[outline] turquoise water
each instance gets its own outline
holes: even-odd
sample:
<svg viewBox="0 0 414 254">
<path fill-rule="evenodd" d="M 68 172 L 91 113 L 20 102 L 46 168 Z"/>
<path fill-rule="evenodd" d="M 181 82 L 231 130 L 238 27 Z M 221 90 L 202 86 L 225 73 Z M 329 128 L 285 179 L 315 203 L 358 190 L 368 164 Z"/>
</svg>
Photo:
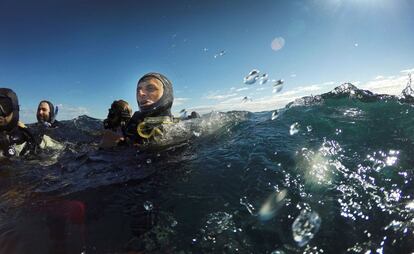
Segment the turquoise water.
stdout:
<svg viewBox="0 0 414 254">
<path fill-rule="evenodd" d="M 149 253 L 407 253 L 414 251 L 414 194 L 413 190 L 414 150 L 414 109 L 408 97 L 404 100 L 389 96 L 376 96 L 346 85 L 328 94 L 298 100 L 281 110 L 257 113 L 242 112 L 210 113 L 190 126 L 198 128 L 187 142 L 149 152 L 125 148 L 108 151 L 98 150 L 94 144 L 99 141 L 100 122 L 85 116 L 65 123 L 73 130 L 83 130 L 79 135 L 68 132 L 55 134 L 67 147 L 58 153 L 55 161 L 38 165 L 47 158 L 2 162 L 0 176 L 0 253 L 126 253 L 130 251 Z M 67 143 L 75 138 L 80 142 Z"/>
</svg>

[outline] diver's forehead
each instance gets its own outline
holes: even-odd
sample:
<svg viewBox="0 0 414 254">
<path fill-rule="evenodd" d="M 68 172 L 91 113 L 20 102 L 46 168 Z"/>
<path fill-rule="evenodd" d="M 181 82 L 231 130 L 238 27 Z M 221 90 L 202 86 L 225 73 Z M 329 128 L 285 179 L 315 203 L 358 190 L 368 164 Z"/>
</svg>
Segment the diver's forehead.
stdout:
<svg viewBox="0 0 414 254">
<path fill-rule="evenodd" d="M 163 85 L 163 84 L 159 79 L 155 78 L 149 78 L 144 80 L 140 82 L 139 81 L 137 88 L 141 88 L 145 86 L 152 85 L 154 85 L 158 87 L 162 87 Z"/>
<path fill-rule="evenodd" d="M 39 108 L 48 109 L 50 110 L 49 105 L 48 103 L 44 102 L 42 102 L 39 106 Z"/>
</svg>

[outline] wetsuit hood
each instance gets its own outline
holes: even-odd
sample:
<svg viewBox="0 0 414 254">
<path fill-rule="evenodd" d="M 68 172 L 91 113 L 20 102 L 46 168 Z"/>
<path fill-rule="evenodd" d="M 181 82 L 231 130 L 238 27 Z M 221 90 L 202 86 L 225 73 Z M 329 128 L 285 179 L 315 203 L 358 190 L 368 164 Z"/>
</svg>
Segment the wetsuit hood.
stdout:
<svg viewBox="0 0 414 254">
<path fill-rule="evenodd" d="M 8 125 L 4 126 L 0 126 L 0 131 L 10 131 L 17 127 L 17 126 L 19 119 L 19 108 L 18 99 L 16 94 L 13 90 L 6 88 L 0 88 L 0 102 L 2 103 L 2 107 L 4 111 L 7 111 L 4 113 L 13 113 L 12 119 Z"/>
<path fill-rule="evenodd" d="M 163 89 L 164 89 L 162 97 L 155 103 L 151 105 L 147 106 L 143 106 L 137 105 L 140 107 L 140 111 L 143 116 L 171 116 L 171 108 L 174 100 L 173 95 L 173 90 L 171 81 L 163 75 L 159 73 L 151 72 L 153 73 L 148 73 L 141 77 L 138 84 L 145 79 L 150 78 L 155 78 L 159 80 L 163 85 Z"/>
<path fill-rule="evenodd" d="M 57 113 L 57 108 L 54 107 L 53 103 L 50 103 L 52 102 L 45 100 L 43 100 L 39 103 L 38 108 L 39 110 L 39 108 L 42 103 L 47 103 L 49 106 L 50 111 L 49 113 L 49 117 L 47 121 L 45 121 L 51 124 L 52 124 L 56 121 L 55 120 Z M 36 117 L 38 122 L 44 122 L 44 120 L 40 119 L 40 118 L 37 112 Z"/>
</svg>

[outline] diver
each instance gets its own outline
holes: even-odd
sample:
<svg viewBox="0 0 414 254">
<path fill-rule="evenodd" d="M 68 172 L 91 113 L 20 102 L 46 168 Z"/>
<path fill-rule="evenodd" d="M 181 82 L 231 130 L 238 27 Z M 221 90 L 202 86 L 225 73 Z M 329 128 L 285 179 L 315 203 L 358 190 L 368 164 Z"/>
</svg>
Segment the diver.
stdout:
<svg viewBox="0 0 414 254">
<path fill-rule="evenodd" d="M 102 138 L 100 145 L 101 148 L 107 148 L 113 146 L 115 143 L 119 145 L 126 143 L 124 137 L 126 133 L 126 127 L 128 122 L 132 116 L 132 109 L 127 101 L 121 100 L 117 100 L 112 103 L 110 108 L 108 109 L 108 113 L 107 117 L 103 122 L 104 127 L 105 131 Z"/>
<path fill-rule="evenodd" d="M 17 95 L 11 89 L 5 88 L 0 88 L 0 150 L 3 156 L 7 157 L 11 157 L 18 155 L 35 154 L 38 149 L 38 145 L 35 141 L 33 136 L 29 130 L 23 123 L 19 121 L 19 107 Z"/>
<path fill-rule="evenodd" d="M 39 104 L 37 109 L 37 113 L 36 115 L 38 123 L 42 124 L 43 125 L 48 128 L 55 128 L 59 126 L 59 122 L 55 119 L 58 113 L 58 109 L 57 105 L 56 108 L 51 102 L 46 100 L 42 100 Z"/>
<path fill-rule="evenodd" d="M 148 142 L 152 139 L 156 138 L 157 135 L 162 135 L 162 129 L 159 127 L 163 124 L 173 123 L 177 121 L 171 114 L 171 109 L 173 102 L 173 89 L 171 81 L 166 77 L 159 73 L 148 73 L 139 79 L 136 91 L 136 98 L 140 110 L 134 113 L 127 126 L 125 135 L 129 142 L 133 144 L 140 144 Z"/>
<path fill-rule="evenodd" d="M 195 111 L 190 112 L 192 113 L 186 118 L 189 119 L 201 118 L 200 114 Z"/>
</svg>

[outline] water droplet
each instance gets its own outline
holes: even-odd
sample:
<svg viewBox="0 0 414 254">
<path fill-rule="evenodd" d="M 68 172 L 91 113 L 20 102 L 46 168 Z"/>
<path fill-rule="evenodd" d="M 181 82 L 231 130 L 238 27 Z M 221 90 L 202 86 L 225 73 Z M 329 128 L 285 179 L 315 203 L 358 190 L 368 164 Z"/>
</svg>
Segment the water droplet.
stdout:
<svg viewBox="0 0 414 254">
<path fill-rule="evenodd" d="M 152 160 L 150 158 L 146 160 L 147 165 L 148 164 L 151 164 L 152 162 Z"/>
<path fill-rule="evenodd" d="M 203 51 L 206 52 L 208 51 L 208 48 L 203 48 Z"/>
<path fill-rule="evenodd" d="M 253 101 L 252 100 L 250 97 L 246 96 L 242 99 L 243 104 L 244 103 Z"/>
<path fill-rule="evenodd" d="M 289 131 L 290 135 L 294 135 L 298 133 L 299 131 L 299 127 L 300 127 L 299 123 L 295 122 L 297 123 L 295 123 L 290 126 L 290 130 Z"/>
<path fill-rule="evenodd" d="M 275 250 L 270 253 L 272 254 L 285 254 L 285 252 L 281 250 Z"/>
<path fill-rule="evenodd" d="M 285 39 L 282 37 L 277 37 L 272 40 L 271 45 L 272 50 L 277 51 L 283 48 L 285 44 Z"/>
<path fill-rule="evenodd" d="M 279 115 L 278 116 L 278 111 L 277 110 L 272 113 L 271 120 L 275 120 Z"/>
<path fill-rule="evenodd" d="M 173 220 L 171 224 L 171 227 L 173 227 L 177 226 L 178 222 L 175 220 Z"/>
<path fill-rule="evenodd" d="M 240 199 L 240 204 L 245 206 L 251 215 L 255 215 L 255 209 L 252 204 L 250 204 L 246 196 L 245 196 L 241 198 Z"/>
<path fill-rule="evenodd" d="M 261 75 L 260 78 L 259 84 L 261 85 L 265 84 L 268 80 L 268 74 L 265 73 Z"/>
<path fill-rule="evenodd" d="M 308 243 L 314 236 L 318 232 L 321 223 L 321 219 L 317 213 L 308 209 L 303 209 L 295 220 L 292 225 L 292 231 L 294 240 L 296 241 L 299 247 L 302 247 Z"/>
<path fill-rule="evenodd" d="M 260 209 L 258 213 L 259 218 L 263 221 L 269 220 L 275 216 L 278 211 L 286 202 L 287 190 L 283 190 L 281 191 L 276 191 L 269 196 L 263 204 Z"/>
<path fill-rule="evenodd" d="M 153 209 L 153 205 L 152 202 L 148 201 L 145 201 L 143 205 L 145 209 L 145 210 L 150 211 Z"/>
<path fill-rule="evenodd" d="M 256 69 L 254 69 L 245 77 L 244 77 L 243 81 L 244 83 L 249 85 L 254 84 L 259 77 L 259 75 L 260 71 Z"/>
<path fill-rule="evenodd" d="M 312 126 L 308 125 L 310 126 L 307 126 L 307 131 L 310 132 L 312 131 Z"/>
<path fill-rule="evenodd" d="M 227 168 L 230 168 L 231 167 L 231 163 L 229 163 L 228 165 L 227 163 Z"/>
</svg>

